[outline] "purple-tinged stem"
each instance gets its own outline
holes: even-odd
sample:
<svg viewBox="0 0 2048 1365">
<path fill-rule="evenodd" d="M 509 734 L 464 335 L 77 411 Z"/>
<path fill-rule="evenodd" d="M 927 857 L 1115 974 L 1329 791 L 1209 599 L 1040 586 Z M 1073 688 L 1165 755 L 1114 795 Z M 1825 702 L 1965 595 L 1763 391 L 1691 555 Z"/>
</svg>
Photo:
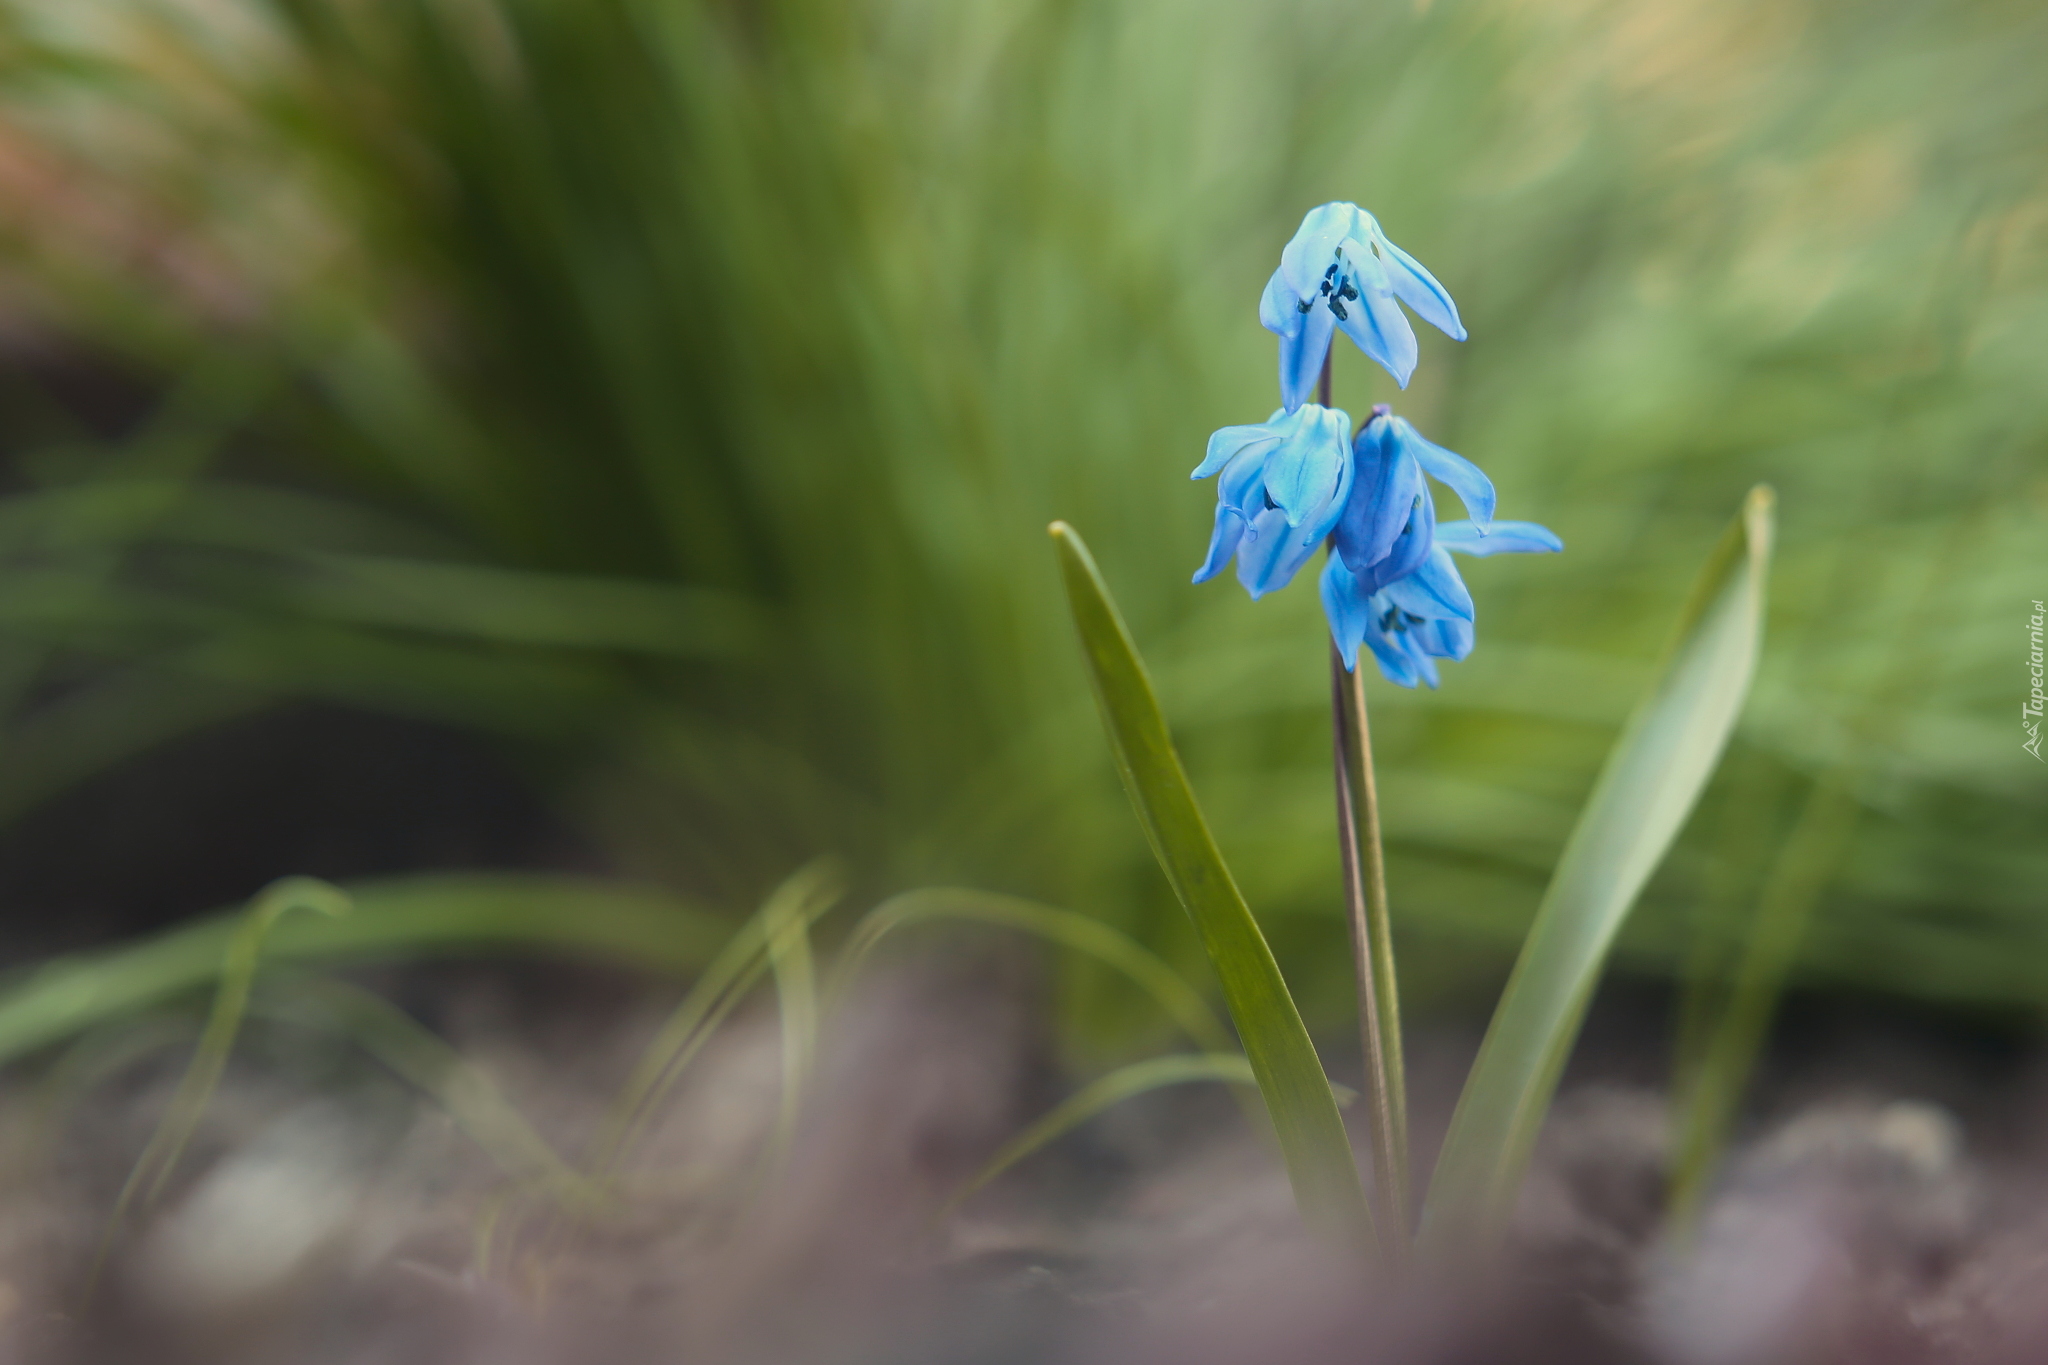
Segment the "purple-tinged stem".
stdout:
<svg viewBox="0 0 2048 1365">
<path fill-rule="evenodd" d="M 1346 906 L 1359 992 L 1359 1008 L 1375 1165 L 1376 1223 L 1388 1260 L 1397 1262 L 1405 1256 L 1410 1222 L 1405 1078 L 1397 987 L 1376 788 L 1362 672 L 1347 670 L 1333 643 L 1331 651 L 1337 811 Z"/>
</svg>

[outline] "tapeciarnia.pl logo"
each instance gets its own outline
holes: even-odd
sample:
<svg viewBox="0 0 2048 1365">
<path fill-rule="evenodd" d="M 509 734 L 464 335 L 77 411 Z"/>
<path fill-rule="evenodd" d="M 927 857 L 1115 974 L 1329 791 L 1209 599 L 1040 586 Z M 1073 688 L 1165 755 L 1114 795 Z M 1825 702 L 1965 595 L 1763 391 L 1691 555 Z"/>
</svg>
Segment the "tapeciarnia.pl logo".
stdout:
<svg viewBox="0 0 2048 1365">
<path fill-rule="evenodd" d="M 2046 762 L 2041 753 L 2041 720 L 2044 709 L 2043 681 L 2044 677 L 2043 628 L 2048 611 L 2041 600 L 2034 600 L 2030 623 L 2030 651 L 2027 662 L 2031 675 L 2031 690 L 2029 698 L 2023 705 L 2022 722 L 2027 737 L 2022 747 L 2038 760 Z"/>
</svg>

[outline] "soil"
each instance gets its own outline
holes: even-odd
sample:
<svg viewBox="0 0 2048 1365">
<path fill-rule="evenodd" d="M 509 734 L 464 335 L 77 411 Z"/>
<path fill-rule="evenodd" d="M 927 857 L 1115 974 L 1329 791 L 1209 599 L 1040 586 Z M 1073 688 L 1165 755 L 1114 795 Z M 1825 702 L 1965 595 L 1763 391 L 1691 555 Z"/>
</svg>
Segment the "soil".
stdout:
<svg viewBox="0 0 2048 1365">
<path fill-rule="evenodd" d="M 247 1023 L 222 1083 L 161 1197 L 111 1214 L 191 1052 L 195 1015 L 135 1019 L 0 1076 L 0 1365 L 661 1365 L 992 1365 L 1621 1363 L 1648 1365 L 2039 1365 L 2048 1352 L 2048 1075 L 2025 1027 L 1906 1012 L 1894 1002 L 1800 997 L 1783 1014 L 1736 1145 L 1689 1235 L 1666 1228 L 1668 1002 L 1657 988 L 1618 983 L 1602 994 L 1544 1135 L 1504 1254 L 1489 1263 L 1378 1272 L 1304 1236 L 1274 1153 L 1217 1086 L 1185 1086 L 1128 1101 L 959 1205 L 948 1203 L 997 1146 L 1064 1096 L 1034 952 L 999 935 L 930 936 L 879 963 L 828 1026 L 808 1101 L 780 1141 L 781 1034 L 771 1006 L 735 1017 L 696 1061 L 594 1205 L 506 1175 L 507 1133 L 465 1123 L 344 1038 L 262 1011 Z M 16 827 L 0 847 L 7 961 L 129 937 L 231 900 L 287 871 L 342 877 L 446 866 L 587 866 L 591 858 L 489 753 L 444 731 L 308 708 L 226 725 L 75 789 Z M 422 966 L 354 978 L 454 1045 L 558 1153 L 586 1154 L 672 998 L 629 976 L 557 964 Z M 1433 1151 L 1478 1038 L 1472 1027 L 1423 1024 L 1409 1038 L 1417 1152 Z"/>
<path fill-rule="evenodd" d="M 1647 994 L 1609 993 L 1546 1129 L 1506 1254 L 1492 1263 L 1378 1272 L 1303 1236 L 1277 1159 L 1216 1086 L 1185 1086 L 1128 1102 L 953 1209 L 947 1203 L 997 1146 L 1060 1097 L 1033 954 L 998 935 L 965 935 L 885 960 L 831 1020 L 809 1101 L 779 1148 L 781 1033 L 771 1007 L 735 1018 L 687 1073 L 600 1206 L 577 1206 L 510 1179 L 448 1112 L 331 1035 L 255 1018 L 166 1195 L 107 1235 L 109 1212 L 189 1053 L 190 1031 L 132 1024 L 52 1068 L 18 1070 L 4 1096 L 7 1199 L 0 1207 L 0 1361 L 253 1365 L 856 1362 L 1008 1363 L 1620 1362 L 1671 1365 L 1951 1361 L 2003 1365 L 2048 1359 L 2048 1216 L 2034 1060 L 2028 1050 L 1912 1020 L 1876 1027 L 1861 1006 L 1808 1004 L 1793 1014 L 1748 1126 L 1689 1237 L 1662 1226 L 1670 1122 L 1664 1098 L 1641 1077 Z M 584 1152 L 668 1002 L 620 974 L 556 966 L 413 967 L 362 981 L 431 1022 L 562 1152 Z M 1431 1150 L 1473 1039 L 1425 1029 L 1415 1040 L 1418 1150 Z"/>
</svg>

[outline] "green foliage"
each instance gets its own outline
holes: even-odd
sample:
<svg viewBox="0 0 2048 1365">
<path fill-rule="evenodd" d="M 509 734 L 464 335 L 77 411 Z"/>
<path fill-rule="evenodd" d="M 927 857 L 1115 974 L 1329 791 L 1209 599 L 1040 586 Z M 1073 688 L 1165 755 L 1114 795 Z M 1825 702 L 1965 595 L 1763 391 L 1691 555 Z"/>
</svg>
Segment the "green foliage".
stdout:
<svg viewBox="0 0 2048 1365">
<path fill-rule="evenodd" d="M 1843 5 L 1834 0 L 1440 0 L 1421 6 L 1203 0 L 770 0 L 8 1 L 0 44 L 8 308 L 129 368 L 161 399 L 132 433 L 95 440 L 16 378 L 0 394 L 19 490 L 0 510 L 0 814 L 9 815 L 162 740 L 283 699 L 312 697 L 467 726 L 502 741 L 630 870 L 735 911 L 820 850 L 843 855 L 864 887 L 964 882 L 1096 909 L 1180 968 L 1199 958 L 1100 770 L 1038 531 L 1055 514 L 1089 527 L 1148 651 L 1190 766 L 1313 1021 L 1344 1015 L 1315 603 L 1303 588 L 1252 606 L 1225 583 L 1190 589 L 1212 494 L 1185 481 L 1209 429 L 1271 410 L 1273 354 L 1252 307 L 1275 252 L 1309 204 L 1359 199 L 1453 288 L 1474 340 L 1426 338 L 1421 378 L 1402 396 L 1340 354 L 1338 402 L 1385 399 L 1495 475 L 1506 512 L 1557 528 L 1570 552 L 1509 575 L 1473 568 L 1485 646 L 1434 694 L 1376 693 L 1374 728 L 1409 1004 L 1490 992 L 1725 506 L 1761 478 L 1785 495 L 1776 634 L 1811 648 L 1766 662 L 1729 765 L 1791 795 L 1837 764 L 1839 716 L 1863 714 L 1907 604 L 1933 586 L 1944 608 L 1849 791 L 1857 831 L 1824 879 L 1798 973 L 1945 998 L 2040 1003 L 2048 970 L 2038 919 L 2047 797 L 2014 733 L 2020 610 L 2037 593 L 2048 312 L 2046 14 L 2013 0 Z M 1776 839 L 1723 837 L 1724 788 L 1653 884 L 1617 951 L 1627 963 L 1668 967 L 1692 937 L 1739 938 Z M 1068 998 L 1101 1029 L 1130 1017 L 1084 968 Z"/>
<path fill-rule="evenodd" d="M 1232 1053 L 1174 1054 L 1129 1064 L 1089 1083 L 1004 1144 L 950 1202 L 955 1205 L 1005 1171 L 1120 1102 L 1168 1086 L 1209 1080 L 1250 1086 L 1256 1081 L 1251 1066 L 1243 1055 Z"/>
<path fill-rule="evenodd" d="M 1423 1237 L 1440 1252 L 1490 1240 L 1506 1225 L 1548 1107 L 1623 919 L 1674 841 L 1714 771 L 1747 698 L 1761 643 L 1773 535 L 1772 494 L 1758 487 L 1703 570 L 1664 666 L 1610 757 L 1563 853 L 1458 1102 L 1425 1202 Z"/>
<path fill-rule="evenodd" d="M 594 1169 L 601 1175 L 610 1173 L 631 1149 L 667 1093 L 724 1020 L 768 970 L 778 967 L 778 986 L 787 975 L 808 976 L 808 969 L 790 944 L 837 901 L 841 892 L 834 868 L 813 863 L 792 876 L 772 893 L 763 908 L 739 927 L 704 968 L 645 1049 L 613 1107 L 595 1145 Z M 785 1025 L 792 1025 L 784 1038 L 785 1078 L 800 1078 L 808 1069 L 815 1025 L 800 997 L 808 993 L 799 983 L 795 999 L 784 993 Z M 786 1082 L 783 1094 L 783 1131 L 793 1121 L 800 1086 Z"/>
<path fill-rule="evenodd" d="M 1070 527 L 1056 521 L 1051 528 L 1089 676 L 1116 766 L 1155 856 L 1204 944 L 1272 1122 L 1302 1216 L 1311 1226 L 1364 1244 L 1373 1227 L 1335 1097 L 1272 952 L 1230 874 L 1193 794 L 1136 647 L 1085 545 Z"/>
<path fill-rule="evenodd" d="M 337 918 L 291 917 L 273 924 L 263 941 L 264 957 L 279 962 L 336 964 L 417 959 L 458 952 L 526 950 L 593 959 L 680 978 L 698 973 L 730 932 L 727 923 L 668 894 L 569 877 L 443 875 L 404 878 L 351 886 L 352 914 Z M 0 990 L 0 1064 L 110 1020 L 124 1018 L 218 980 L 244 918 L 234 915 L 208 919 L 139 944 L 49 961 Z"/>
<path fill-rule="evenodd" d="M 885 936 L 916 924 L 951 920 L 983 923 L 1021 931 L 1100 962 L 1137 985 L 1186 1036 L 1212 1053 L 1228 1052 L 1236 1043 L 1202 994 L 1168 964 L 1120 931 L 1093 917 L 1016 898 L 964 888 L 926 888 L 897 895 L 868 913 L 841 949 L 833 971 L 835 997 Z"/>
</svg>

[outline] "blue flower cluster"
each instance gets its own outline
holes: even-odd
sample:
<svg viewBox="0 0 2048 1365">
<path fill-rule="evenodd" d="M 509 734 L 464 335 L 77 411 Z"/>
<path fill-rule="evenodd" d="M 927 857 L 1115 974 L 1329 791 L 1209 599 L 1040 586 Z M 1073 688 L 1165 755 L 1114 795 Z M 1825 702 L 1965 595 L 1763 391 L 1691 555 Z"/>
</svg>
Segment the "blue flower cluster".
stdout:
<svg viewBox="0 0 2048 1365">
<path fill-rule="evenodd" d="M 1384 404 L 1353 434 L 1349 414 L 1307 400 L 1324 366 L 1335 332 L 1341 330 L 1405 387 L 1417 361 L 1417 341 L 1399 303 L 1458 341 L 1467 336 L 1450 296 L 1427 270 L 1388 240 L 1372 215 L 1349 203 L 1329 203 L 1311 211 L 1287 246 L 1260 302 L 1260 321 L 1278 336 L 1282 406 L 1266 422 L 1214 432 L 1194 479 L 1220 475 L 1214 534 L 1196 583 L 1216 576 L 1235 556 L 1239 580 L 1255 599 L 1289 583 L 1321 543 L 1330 548 L 1320 587 L 1334 639 L 1347 668 L 1355 669 L 1360 645 L 1369 648 L 1385 677 L 1401 686 L 1438 685 L 1435 659 L 1463 660 L 1473 647 L 1474 604 L 1449 554 L 1561 551 L 1560 539 L 1536 523 L 1494 521 L 1494 486 L 1475 464 L 1425 438 Z M 1457 492 L 1469 519 L 1438 525 L 1428 477 Z"/>
</svg>

